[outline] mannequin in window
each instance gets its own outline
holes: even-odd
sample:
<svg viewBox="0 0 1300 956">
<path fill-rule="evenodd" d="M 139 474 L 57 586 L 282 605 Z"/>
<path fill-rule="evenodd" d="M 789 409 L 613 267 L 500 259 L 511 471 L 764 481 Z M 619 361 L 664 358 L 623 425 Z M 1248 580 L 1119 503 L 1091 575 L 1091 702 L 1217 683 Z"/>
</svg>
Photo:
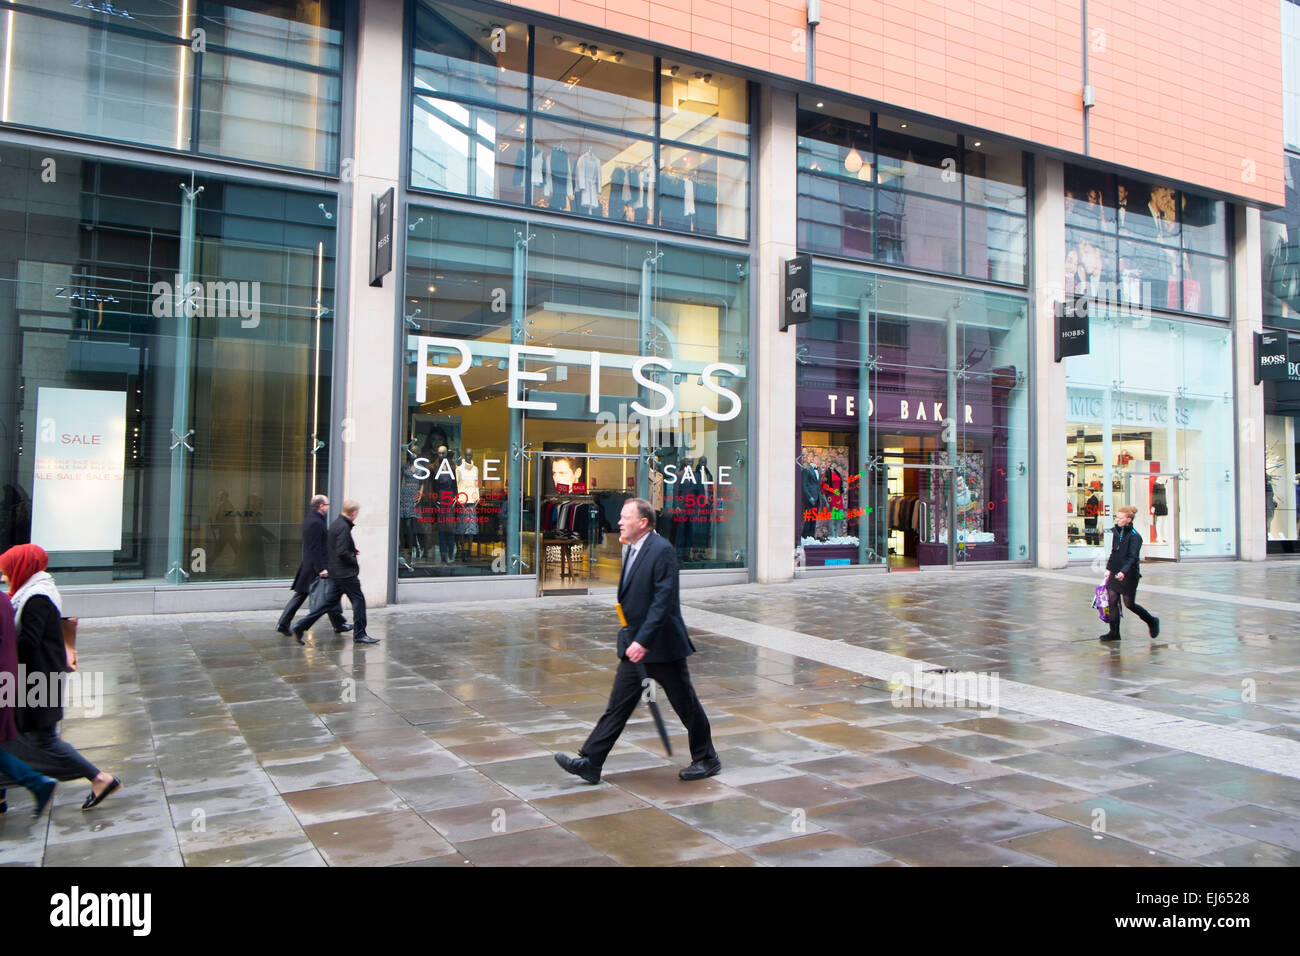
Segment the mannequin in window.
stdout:
<svg viewBox="0 0 1300 956">
<path fill-rule="evenodd" d="M 815 537 L 816 513 L 821 493 L 821 478 L 817 468 L 810 464 L 805 454 L 800 453 L 796 462 L 799 475 L 799 486 L 801 490 L 802 517 L 801 538 Z"/>
<path fill-rule="evenodd" d="M 1089 495 L 1085 502 L 1083 510 L 1084 537 L 1086 545 L 1101 545 L 1101 535 L 1098 529 L 1098 517 L 1101 511 L 1101 502 L 1094 490 Z"/>
<path fill-rule="evenodd" d="M 480 496 L 479 470 L 472 460 L 472 450 L 464 449 L 456 466 L 458 525 L 457 529 L 458 535 L 459 555 L 462 561 L 468 561 L 470 554 L 470 544 L 473 538 L 478 532 L 478 504 Z"/>
<path fill-rule="evenodd" d="M 846 522 L 845 505 L 845 485 L 844 478 L 835 467 L 831 465 L 824 474 L 821 486 L 821 491 L 831 512 L 830 527 L 829 535 L 832 539 L 844 536 Z"/>
<path fill-rule="evenodd" d="M 1154 520 L 1157 540 L 1163 543 L 1169 540 L 1167 532 L 1169 510 L 1165 480 L 1157 478 L 1151 492 L 1151 510 Z"/>
<path fill-rule="evenodd" d="M 449 565 L 454 562 L 455 548 L 454 540 L 457 526 L 456 509 L 458 487 L 450 452 L 446 445 L 439 445 L 435 459 L 430 464 L 434 494 L 434 511 L 438 538 L 439 558 L 442 563 Z"/>
<path fill-rule="evenodd" d="M 402 481 L 399 505 L 400 539 L 399 563 L 403 570 L 414 571 L 410 561 L 419 554 L 418 529 L 416 511 L 420 482 L 414 472 L 413 461 L 408 461 L 402 467 Z"/>
<path fill-rule="evenodd" d="M 700 456 L 695 472 L 698 484 L 697 505 L 697 526 L 694 533 L 693 544 L 696 561 L 706 560 L 711 544 L 713 525 L 713 512 L 715 504 L 715 494 L 714 475 L 709 467 L 707 457 Z"/>
</svg>

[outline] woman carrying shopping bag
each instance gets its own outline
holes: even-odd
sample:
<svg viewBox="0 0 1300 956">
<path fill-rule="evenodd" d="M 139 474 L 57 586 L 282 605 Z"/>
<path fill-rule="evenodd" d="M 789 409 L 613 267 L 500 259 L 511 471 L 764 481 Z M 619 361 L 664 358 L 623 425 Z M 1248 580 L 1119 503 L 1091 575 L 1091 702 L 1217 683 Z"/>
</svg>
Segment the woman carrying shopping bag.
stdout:
<svg viewBox="0 0 1300 956">
<path fill-rule="evenodd" d="M 34 815 L 39 816 L 51 800 L 57 781 L 35 771 L 23 761 L 9 753 L 8 747 L 19 735 L 14 716 L 16 708 L 5 701 L 0 701 L 0 785 L 4 785 L 5 779 L 14 781 L 31 791 L 35 805 Z M 19 680 L 17 641 L 12 607 L 7 596 L 0 591 L 0 677 L 5 678 L 9 686 L 21 691 L 23 685 Z M 0 789 L 0 815 L 8 811 L 7 802 L 3 799 L 4 791 Z"/>
<path fill-rule="evenodd" d="M 61 619 L 62 601 L 52 576 L 45 572 L 49 556 L 36 544 L 25 544 L 11 548 L 0 555 L 0 572 L 8 585 L 18 636 L 18 656 L 28 675 L 44 673 L 49 686 L 62 687 L 62 675 L 69 670 Z M 42 706 L 20 706 L 17 715 L 19 735 L 12 752 L 37 771 L 61 780 L 88 779 L 92 788 L 82 805 L 83 810 L 90 810 L 122 786 L 119 779 L 98 769 L 59 736 L 58 725 L 64 715 L 60 699 Z"/>
<path fill-rule="evenodd" d="M 1121 637 L 1119 629 L 1120 601 L 1146 624 L 1153 639 L 1159 635 L 1159 620 L 1150 614 L 1135 601 L 1140 575 L 1140 552 L 1143 538 L 1131 525 L 1137 509 L 1129 504 L 1118 508 L 1112 533 L 1113 538 L 1104 581 L 1107 590 L 1109 631 L 1099 636 L 1101 641 L 1118 641 Z"/>
</svg>

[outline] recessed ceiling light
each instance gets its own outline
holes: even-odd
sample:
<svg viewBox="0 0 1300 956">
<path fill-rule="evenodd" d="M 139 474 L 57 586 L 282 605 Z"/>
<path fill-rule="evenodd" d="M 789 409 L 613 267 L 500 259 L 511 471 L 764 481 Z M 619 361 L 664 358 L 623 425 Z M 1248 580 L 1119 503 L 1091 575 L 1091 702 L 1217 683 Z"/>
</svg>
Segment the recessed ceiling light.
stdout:
<svg viewBox="0 0 1300 956">
<path fill-rule="evenodd" d="M 428 291 L 432 293 L 432 292 L 436 292 L 436 286 L 434 285 L 429 285 L 428 287 Z"/>
<path fill-rule="evenodd" d="M 817 108 L 823 108 L 824 106 L 824 102 L 819 101 L 817 104 Z"/>
<path fill-rule="evenodd" d="M 906 129 L 908 124 L 904 122 L 900 124 L 900 128 L 905 129 Z"/>
<path fill-rule="evenodd" d="M 977 140 L 973 143 L 974 147 L 979 147 L 982 145 L 982 141 Z"/>
</svg>

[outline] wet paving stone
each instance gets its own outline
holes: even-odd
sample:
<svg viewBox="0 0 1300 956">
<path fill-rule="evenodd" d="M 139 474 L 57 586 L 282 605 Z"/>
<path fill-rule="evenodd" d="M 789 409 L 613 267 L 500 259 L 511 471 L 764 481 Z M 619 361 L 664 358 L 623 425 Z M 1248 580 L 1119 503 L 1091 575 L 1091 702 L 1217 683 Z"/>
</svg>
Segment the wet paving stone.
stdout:
<svg viewBox="0 0 1300 956">
<path fill-rule="evenodd" d="M 669 707 L 664 710 L 674 754 L 668 758 L 644 709 L 638 708 L 595 787 L 562 772 L 551 755 L 576 752 L 603 711 L 617 661 L 611 649 L 617 630 L 604 597 L 375 608 L 376 647 L 359 648 L 319 627 L 305 648 L 274 633 L 265 613 L 98 620 L 94 650 L 106 681 L 101 714 L 70 709 L 64 736 L 127 785 L 92 814 L 80 813 L 85 781 L 61 784 L 50 816 L 31 822 L 27 793 L 10 789 L 10 814 L 0 818 L 0 862 L 16 865 L 690 865 L 1126 865 L 1295 866 L 1300 853 L 1300 656 L 1290 639 L 1295 607 L 1245 602 L 1300 592 L 1300 566 L 1225 564 L 1153 566 L 1142 593 L 1165 627 L 1159 643 L 1129 632 L 1118 647 L 1098 647 L 1095 622 L 1076 612 L 1093 585 L 1084 571 L 978 570 L 954 575 L 884 575 L 683 591 L 686 615 L 708 614 L 690 665 L 724 768 L 716 778 L 686 783 L 676 776 L 690 758 L 685 732 Z M 889 681 L 913 668 L 957 667 L 1003 679 L 1001 705 L 983 708 L 895 695 Z M 1112 719 L 1121 705 L 1180 729 L 1188 718 L 1200 738 L 1130 737 Z M 813 659 L 742 639 L 754 625 L 826 640 Z M 1016 687 L 1064 692 L 1069 707 L 1016 710 Z M 881 672 L 857 673 L 836 653 L 864 648 L 895 656 Z M 1105 832 L 1093 833 L 1096 810 L 1105 812 Z"/>
</svg>

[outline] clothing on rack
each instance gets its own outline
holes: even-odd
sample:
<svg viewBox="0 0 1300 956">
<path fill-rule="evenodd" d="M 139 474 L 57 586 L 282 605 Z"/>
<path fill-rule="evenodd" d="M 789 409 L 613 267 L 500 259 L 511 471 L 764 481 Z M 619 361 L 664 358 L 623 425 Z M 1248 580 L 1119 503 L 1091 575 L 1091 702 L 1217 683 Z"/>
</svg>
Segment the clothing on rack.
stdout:
<svg viewBox="0 0 1300 956">
<path fill-rule="evenodd" d="M 567 208 L 566 200 L 574 199 L 573 180 L 573 164 L 566 149 L 562 145 L 551 148 L 548 166 L 552 192 L 546 194 L 553 198 L 552 207 L 559 209 Z"/>
<path fill-rule="evenodd" d="M 637 210 L 645 210 L 645 215 L 640 217 L 634 216 L 635 222 L 638 218 L 648 224 L 654 224 L 654 197 L 656 173 L 652 158 L 641 165 L 637 172 L 638 190 Z"/>
<path fill-rule="evenodd" d="M 632 173 L 627 167 L 619 166 L 612 171 L 610 180 L 609 218 L 613 220 L 626 221 L 627 217 L 627 211 L 630 207 L 632 195 L 630 185 Z"/>
<path fill-rule="evenodd" d="M 718 190 L 716 184 L 702 179 L 694 183 L 694 231 L 699 234 L 710 235 L 718 235 Z"/>
<path fill-rule="evenodd" d="M 596 215 L 600 207 L 600 194 L 603 187 L 601 163 L 592 150 L 588 149 L 581 154 L 574 168 L 574 188 L 580 209 L 592 215 Z"/>
</svg>

